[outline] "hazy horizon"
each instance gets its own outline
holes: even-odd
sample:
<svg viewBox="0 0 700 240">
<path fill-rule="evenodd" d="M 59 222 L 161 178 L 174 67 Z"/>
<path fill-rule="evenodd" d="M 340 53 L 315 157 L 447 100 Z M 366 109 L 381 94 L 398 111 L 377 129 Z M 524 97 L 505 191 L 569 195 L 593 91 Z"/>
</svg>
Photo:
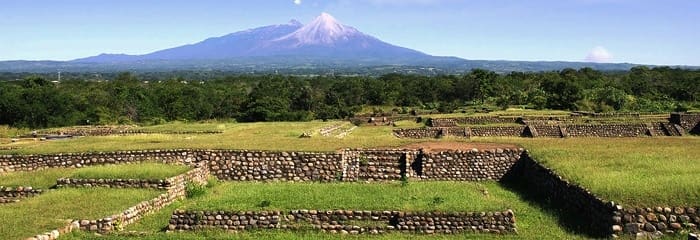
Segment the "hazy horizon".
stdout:
<svg viewBox="0 0 700 240">
<path fill-rule="evenodd" d="M 267 25 L 282 24 L 294 19 L 306 24 L 322 12 L 328 12 L 341 22 L 389 43 L 438 56 L 454 56 L 466 59 L 484 60 L 623 62 L 662 65 L 700 65 L 700 51 L 695 45 L 700 39 L 700 34 L 694 25 L 700 21 L 700 2 L 690 1 L 573 0 L 569 1 L 473 1 L 465 2 L 454 0 L 341 0 L 325 1 L 303 0 L 283 0 L 267 1 L 263 4 L 251 2 L 210 0 L 193 3 L 186 1 L 142 1 L 97 2 L 85 0 L 57 1 L 38 0 L 6 3 L 0 9 L 0 44 L 0 60 L 69 60 L 106 53 L 141 54 L 201 41 L 205 39 Z"/>
</svg>

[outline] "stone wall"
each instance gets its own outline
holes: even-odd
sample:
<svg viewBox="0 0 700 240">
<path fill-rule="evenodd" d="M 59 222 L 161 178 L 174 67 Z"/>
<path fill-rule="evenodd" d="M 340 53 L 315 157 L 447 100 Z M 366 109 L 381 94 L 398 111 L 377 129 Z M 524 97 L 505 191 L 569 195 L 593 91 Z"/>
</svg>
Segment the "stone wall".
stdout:
<svg viewBox="0 0 700 240">
<path fill-rule="evenodd" d="M 524 136 L 524 131 L 526 126 L 497 126 L 495 127 L 472 127 L 471 132 L 472 136 L 479 137 L 519 137 Z"/>
<path fill-rule="evenodd" d="M 191 182 L 199 184 L 206 184 L 209 174 L 207 167 L 198 167 L 187 172 L 177 176 L 166 179 L 166 181 L 172 183 L 165 193 L 161 194 L 153 199 L 141 202 L 117 214 L 99 219 L 90 219 L 74 220 L 65 226 L 55 230 L 49 231 L 26 239 L 31 240 L 50 240 L 57 239 L 62 235 L 70 232 L 76 230 L 105 233 L 121 229 L 130 224 L 134 223 L 146 215 L 157 211 L 179 199 L 184 198 L 186 194 L 186 184 Z"/>
<path fill-rule="evenodd" d="M 225 180 L 249 181 L 253 180 L 258 181 L 316 181 L 327 182 L 337 180 L 337 176 L 342 173 L 342 157 L 340 153 L 324 152 L 285 152 L 263 151 L 231 150 L 220 150 L 216 151 L 204 151 L 199 153 L 202 160 L 207 162 L 211 173 L 220 179 Z"/>
<path fill-rule="evenodd" d="M 428 138 L 437 138 L 441 136 L 441 130 L 438 128 L 403 128 L 399 129 L 393 129 L 393 133 L 396 137 L 403 138 L 413 138 L 417 139 Z"/>
<path fill-rule="evenodd" d="M 20 201 L 22 199 L 32 197 L 41 194 L 43 191 L 39 189 L 34 189 L 31 187 L 8 187 L 0 186 L 0 203 L 11 203 Z"/>
<path fill-rule="evenodd" d="M 126 226 L 137 221 L 147 214 L 157 211 L 164 207 L 169 205 L 176 200 L 184 198 L 186 194 L 186 184 L 190 182 L 201 184 L 206 184 L 210 172 L 204 167 L 193 169 L 183 174 L 166 179 L 165 182 L 171 183 L 165 193 L 161 194 L 153 199 L 141 202 L 134 206 L 127 209 L 121 213 L 100 219 L 92 220 L 78 220 L 79 228 L 84 231 L 108 232 L 121 229 Z"/>
<path fill-rule="evenodd" d="M 465 138 L 469 138 L 471 135 L 471 129 L 467 127 L 427 127 L 423 128 L 399 129 L 393 129 L 394 135 L 400 138 L 415 138 L 419 139 L 424 138 L 437 138 L 449 136 L 456 137 Z"/>
<path fill-rule="evenodd" d="M 611 124 L 599 125 L 597 124 L 593 125 L 581 124 L 576 125 L 567 125 L 566 128 L 569 137 L 632 137 L 649 136 L 649 132 L 647 124 Z"/>
<path fill-rule="evenodd" d="M 670 118 L 670 122 L 674 124 L 680 125 L 686 132 L 694 134 L 700 134 L 700 113 L 672 113 Z"/>
<path fill-rule="evenodd" d="M 503 176 L 520 157 L 524 149 L 503 149 L 483 150 L 473 149 L 464 151 L 460 150 L 421 153 L 421 169 L 416 169 L 422 179 L 456 181 L 469 181 L 500 180 Z"/>
<path fill-rule="evenodd" d="M 164 180 L 152 179 L 91 179 L 69 178 L 61 178 L 57 180 L 57 187 L 96 187 L 119 188 L 143 188 L 162 189 L 166 189 L 170 187 L 170 183 Z"/>
<path fill-rule="evenodd" d="M 408 166 L 415 158 L 417 151 L 413 150 L 387 150 L 381 149 L 377 150 L 367 149 L 358 149 L 356 150 L 348 150 L 344 152 L 344 160 L 345 170 L 343 174 L 343 181 L 383 181 L 400 180 L 404 176 L 408 176 Z"/>
<path fill-rule="evenodd" d="M 586 189 L 570 182 L 558 175 L 553 171 L 541 165 L 535 161 L 525 152 L 517 163 L 513 165 L 505 176 L 500 180 L 505 184 L 521 192 L 531 198 L 536 199 L 561 211 L 562 220 L 570 222 L 567 225 L 575 225 L 582 231 L 592 236 L 602 238 L 621 233 L 620 224 L 620 219 L 615 217 L 616 211 L 620 211 L 622 207 L 614 203 L 603 200 L 595 196 Z"/>
<path fill-rule="evenodd" d="M 552 125 L 540 124 L 513 126 L 474 126 L 470 127 L 432 128 L 394 129 L 394 136 L 401 138 L 438 138 L 444 136 L 452 136 L 465 138 L 476 137 L 633 137 L 656 136 L 681 136 L 685 131 L 681 126 L 673 123 L 655 122 L 647 123 L 624 123 L 602 124 L 562 124 Z M 695 129 L 700 130 L 700 125 Z"/>
<path fill-rule="evenodd" d="M 50 168 L 76 168 L 85 166 L 111 164 L 118 164 L 147 161 L 154 161 L 166 163 L 191 164 L 196 161 L 195 153 L 188 150 L 144 150 L 140 151 L 128 151 L 106 152 L 84 153 L 69 153 L 42 155 L 0 155 L 0 173 L 18 171 L 33 171 Z"/>
<path fill-rule="evenodd" d="M 274 211 L 193 211 L 177 210 L 172 214 L 168 230 L 194 230 L 216 228 L 231 230 L 282 229 L 309 230 L 313 229 L 331 233 L 356 234 L 376 234 L 394 231 L 431 234 L 436 233 L 452 233 L 469 232 L 492 233 L 516 233 L 515 216 L 511 210 L 499 212 L 418 212 L 384 211 L 336 210 L 308 210 Z"/>
<path fill-rule="evenodd" d="M 426 124 L 427 126 L 434 127 L 456 127 L 457 125 L 457 120 L 452 118 L 429 118 Z"/>
<path fill-rule="evenodd" d="M 535 129 L 537 133 L 537 137 L 551 137 L 558 138 L 562 137 L 561 131 L 559 126 L 555 125 L 529 125 L 530 128 L 534 128 Z"/>
<path fill-rule="evenodd" d="M 700 224 L 700 213 L 698 213 L 700 207 L 697 206 L 693 207 L 664 207 L 642 208 L 626 208 L 618 213 L 624 233 L 638 235 L 661 235 L 665 233 L 680 233 L 686 230 L 695 230 Z"/>
<path fill-rule="evenodd" d="M 481 116 L 479 117 L 466 117 L 454 118 L 455 121 L 460 124 L 471 125 L 497 124 L 510 123 L 518 123 L 522 117 L 510 116 Z"/>
<path fill-rule="evenodd" d="M 43 130 L 37 131 L 38 135 L 59 135 L 82 136 L 98 136 L 121 135 L 146 134 L 219 134 L 224 132 L 217 130 L 184 131 L 158 131 L 142 129 L 135 129 L 131 126 L 76 126 L 78 127 L 73 127 L 50 130 Z"/>
</svg>

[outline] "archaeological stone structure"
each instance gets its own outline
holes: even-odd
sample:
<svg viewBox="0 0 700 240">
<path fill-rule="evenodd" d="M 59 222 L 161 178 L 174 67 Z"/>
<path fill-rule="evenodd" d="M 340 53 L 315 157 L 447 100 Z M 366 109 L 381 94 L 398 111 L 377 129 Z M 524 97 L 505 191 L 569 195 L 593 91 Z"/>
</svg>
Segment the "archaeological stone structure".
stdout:
<svg viewBox="0 0 700 240">
<path fill-rule="evenodd" d="M 304 210 L 276 211 L 193 211 L 178 210 L 173 213 L 168 226 L 168 230 L 193 230 L 215 228 L 230 230 L 273 229 L 285 229 L 304 230 L 319 229 L 323 232 L 349 234 L 378 234 L 396 231 L 403 232 L 433 234 L 438 233 L 457 233 L 466 232 L 489 233 L 511 233 L 516 231 L 514 212 L 510 210 L 499 212 L 421 212 L 349 210 Z"/>
<path fill-rule="evenodd" d="M 31 187 L 8 187 L 0 186 L 0 204 L 5 203 L 12 203 L 17 202 L 23 199 L 35 196 L 42 193 L 44 191 L 40 189 L 34 189 Z"/>
<path fill-rule="evenodd" d="M 499 181 L 524 194 L 535 196 L 547 205 L 556 207 L 569 219 L 575 219 L 574 224 L 590 235 L 601 237 L 630 234 L 655 235 L 680 232 L 696 228 L 700 223 L 699 206 L 651 206 L 643 208 L 626 207 L 599 197 L 582 187 L 568 181 L 550 169 L 532 159 L 523 148 L 464 149 L 430 150 L 420 149 L 347 149 L 331 152 L 178 149 L 36 155 L 0 155 L 0 172 L 31 171 L 49 168 L 78 168 L 91 165 L 120 164 L 149 161 L 192 166 L 193 169 L 181 175 L 161 180 L 57 179 L 57 185 L 63 187 L 130 187 L 162 189 L 166 192 L 153 199 L 142 202 L 118 214 L 98 219 L 79 219 L 60 229 L 38 235 L 33 239 L 52 239 L 61 234 L 77 229 L 104 233 L 120 229 L 147 214 L 158 210 L 185 195 L 185 183 L 190 182 L 205 183 L 209 176 L 232 181 L 291 181 L 306 182 L 357 181 L 368 182 L 391 181 Z M 240 212 L 213 210 L 209 211 L 178 210 L 174 212 L 168 229 L 177 231 L 205 228 L 220 228 L 234 230 L 277 228 L 293 229 L 308 225 L 327 232 L 367 234 L 395 231 L 421 233 L 455 233 L 464 231 L 498 233 L 511 233 L 516 231 L 513 211 L 474 213 L 433 212 L 413 213 L 387 209 L 382 211 L 348 210 L 307 210 Z M 540 131 L 534 130 L 537 134 L 556 135 L 556 127 Z M 569 131 L 558 129 L 560 134 Z M 533 131 L 524 126 L 524 131 Z"/>
<path fill-rule="evenodd" d="M 401 138 L 430 138 L 453 137 L 465 138 L 476 137 L 553 137 L 557 138 L 574 137 L 628 137 L 659 136 L 681 136 L 687 134 L 700 134 L 700 113 L 672 113 L 666 122 L 655 119 L 650 119 L 643 122 L 615 122 L 611 123 L 599 120 L 591 122 L 576 122 L 577 116 L 528 116 L 524 117 L 502 116 L 485 116 L 450 118 L 432 118 L 427 120 L 426 127 L 420 128 L 393 129 L 394 135 Z M 639 114 L 597 114 L 595 118 L 616 117 L 635 117 L 639 118 Z M 485 124 L 497 124 L 497 126 L 485 126 Z"/>
</svg>

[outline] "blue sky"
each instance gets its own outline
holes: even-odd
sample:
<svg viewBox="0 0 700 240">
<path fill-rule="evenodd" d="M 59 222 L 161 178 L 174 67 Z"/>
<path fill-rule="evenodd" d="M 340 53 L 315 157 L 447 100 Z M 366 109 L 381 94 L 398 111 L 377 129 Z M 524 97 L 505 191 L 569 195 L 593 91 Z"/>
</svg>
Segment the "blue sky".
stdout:
<svg viewBox="0 0 700 240">
<path fill-rule="evenodd" d="M 203 0 L 195 1 L 173 0 L 3 0 L 0 4 L 0 60 L 66 60 L 106 53 L 142 54 L 161 49 L 197 42 L 207 38 L 265 25 L 284 23 L 294 18 L 307 23 L 322 12 L 328 12 L 341 22 L 390 43 L 418 50 L 432 55 L 455 56 L 469 59 L 504 60 L 542 60 L 623 62 L 668 65 L 700 65 L 700 1 L 696 0 L 485 0 L 269 0 L 246 1 L 242 0 Z"/>
</svg>

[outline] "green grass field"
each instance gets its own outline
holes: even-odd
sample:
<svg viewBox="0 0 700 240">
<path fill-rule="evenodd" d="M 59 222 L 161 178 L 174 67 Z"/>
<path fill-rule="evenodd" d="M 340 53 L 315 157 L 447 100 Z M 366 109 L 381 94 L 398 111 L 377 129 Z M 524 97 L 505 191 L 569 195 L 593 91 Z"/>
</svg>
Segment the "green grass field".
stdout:
<svg viewBox="0 0 700 240">
<path fill-rule="evenodd" d="M 370 184 L 358 183 L 277 183 L 271 184 L 263 183 L 225 182 L 212 189 L 210 193 L 194 202 L 187 208 L 203 210 L 241 210 L 262 209 L 257 206 L 263 201 L 269 201 L 270 205 L 264 209 L 277 210 L 302 209 L 317 209 L 321 210 L 334 209 L 427 211 L 435 210 L 466 211 L 502 211 L 510 207 L 505 196 L 509 196 L 507 192 L 491 183 L 431 182 L 412 182 L 405 186 L 395 183 L 374 183 Z M 489 189 L 489 195 L 483 195 L 482 190 Z"/>
<path fill-rule="evenodd" d="M 25 199 L 17 203 L 5 204 L 0 204 L 0 236 L 4 239 L 23 239 L 29 237 L 64 226 L 72 219 L 97 219 L 118 213 L 139 202 L 153 198 L 160 193 L 154 190 L 132 189 L 82 188 L 80 189 L 69 189 L 51 190 L 32 198 Z"/>
<path fill-rule="evenodd" d="M 92 179 L 96 179 L 100 178 L 107 179 L 163 179 L 175 176 L 183 173 L 191 169 L 191 167 L 180 165 L 173 165 L 158 163 L 139 163 L 137 164 L 105 165 L 101 166 L 93 166 L 75 170 L 69 177 L 71 178 Z"/>
<path fill-rule="evenodd" d="M 55 185 L 58 178 L 73 178 L 94 179 L 98 178 L 109 179 L 163 179 L 181 174 L 189 170 L 190 167 L 179 165 L 171 165 L 159 163 L 139 163 L 135 164 L 108 165 L 100 166 L 91 166 L 78 169 L 74 168 L 70 169 L 66 168 L 56 168 L 46 169 L 34 172 L 14 172 L 0 175 L 0 186 L 29 186 L 39 189 L 46 189 Z"/>
<path fill-rule="evenodd" d="M 567 179 L 587 188 L 597 195 L 605 199 L 621 203 L 625 206 L 681 206 L 697 204 L 700 200 L 700 182 L 698 178 L 700 171 L 700 137 L 662 137 L 660 138 L 582 138 L 560 139 L 525 139 L 521 138 L 503 139 L 484 139 L 484 141 L 496 141 L 520 144 L 531 152 L 533 157 L 541 163 L 553 169 Z"/>
<path fill-rule="evenodd" d="M 251 149 L 317 151 L 335 151 L 335 149 L 380 146 L 394 146 L 417 141 L 415 140 L 397 139 L 391 135 L 392 127 L 361 127 L 354 130 L 350 135 L 341 139 L 334 136 L 325 137 L 315 133 L 312 138 L 299 138 L 304 132 L 317 133 L 322 127 L 335 125 L 343 122 L 331 121 L 327 122 L 315 121 L 313 122 L 272 122 L 250 123 L 212 123 L 190 124 L 175 123 L 162 125 L 156 127 L 174 130 L 208 129 L 217 130 L 222 130 L 223 134 L 153 134 L 118 136 L 86 137 L 55 141 L 35 141 L 12 144 L 4 144 L 0 146 L 15 146 L 21 148 L 12 150 L 0 150 L 0 154 L 26 154 L 126 150 L 191 148 L 200 149 Z"/>
<path fill-rule="evenodd" d="M 344 138 L 317 135 L 319 129 L 339 122 L 317 122 L 235 123 L 216 122 L 193 124 L 177 123 L 148 127 L 152 129 L 183 130 L 222 130 L 223 134 L 203 135 L 174 135 L 160 134 L 98 137 L 87 137 L 61 141 L 12 143 L 6 142 L 0 145 L 22 147 L 15 150 L 1 150 L 0 154 L 22 154 L 150 149 L 192 148 L 209 149 L 243 149 L 309 151 L 332 151 L 345 148 L 394 147 L 417 142 L 438 141 L 514 143 L 526 148 L 536 160 L 553 169 L 567 179 L 587 188 L 600 197 L 620 203 L 624 206 L 656 206 L 695 205 L 700 198 L 700 182 L 696 180 L 700 169 L 700 137 L 590 138 L 570 138 L 566 139 L 544 138 L 475 138 L 467 140 L 452 138 L 422 140 L 400 139 L 391 136 L 392 127 L 360 127 Z M 494 183 L 474 183 L 412 182 L 405 188 L 390 184 L 328 184 L 332 189 L 316 184 L 297 184 L 283 183 L 261 184 L 259 183 L 221 183 L 203 197 L 181 201 L 131 226 L 127 230 L 148 232 L 147 239 L 228 239 L 231 235 L 221 231 L 169 234 L 160 232 L 166 225 L 172 211 L 178 208 L 214 209 L 255 209 L 262 200 L 270 201 L 269 209 L 326 208 L 400 209 L 491 210 L 513 209 L 516 213 L 519 232 L 518 236 L 466 235 L 440 236 L 436 239 L 507 239 L 511 238 L 534 239 L 567 239 L 586 238 L 570 232 L 560 225 L 557 215 Z M 30 185 L 36 188 L 53 186 L 57 177 L 74 175 L 74 169 L 52 169 L 35 173 L 13 173 L 0 175 L 0 186 Z M 267 232 L 246 232 L 234 236 L 241 239 L 319 239 L 349 238 L 312 232 L 298 234 L 281 231 Z M 420 235 L 390 234 L 370 238 L 383 239 L 422 239 Z M 116 174 L 121 171 L 105 168 L 101 170 L 89 170 L 84 176 Z M 67 239 L 94 239 L 92 234 L 76 233 Z M 146 176 L 169 173 L 157 172 L 137 173 L 141 170 L 130 170 L 125 174 L 142 174 Z M 417 127 L 410 121 L 398 121 L 397 127 Z M 110 234 L 106 239 L 121 239 L 130 237 Z M 304 132 L 316 133 L 310 138 L 298 138 Z M 490 196 L 486 199 L 481 192 L 482 188 L 488 189 Z M 437 197 L 441 198 L 440 204 L 430 204 Z"/>
<path fill-rule="evenodd" d="M 128 226 L 125 231 L 145 232 L 146 236 L 109 235 L 105 237 L 96 237 L 89 233 L 75 233 L 66 239 L 363 239 L 367 238 L 372 239 L 586 239 L 584 237 L 568 231 L 558 225 L 557 218 L 551 213 L 527 202 L 518 195 L 493 182 L 470 183 L 466 182 L 410 182 L 405 188 L 399 183 L 375 184 L 349 183 L 323 184 L 271 183 L 248 183 L 226 182 L 211 188 L 207 194 L 201 197 L 179 201 L 157 213 L 146 217 L 136 224 Z M 389 234 L 377 236 L 351 236 L 331 235 L 312 231 L 299 233 L 283 231 L 228 233 L 224 231 L 214 231 L 187 233 L 164 233 L 160 230 L 166 227 L 173 211 L 179 209 L 261 210 L 260 203 L 265 200 L 270 201 L 270 206 L 263 209 L 289 210 L 294 209 L 353 209 L 426 211 L 433 210 L 456 211 L 479 211 L 512 209 L 516 214 L 518 235 L 494 235 L 472 234 L 442 235 Z M 488 195 L 483 194 L 483 190 L 488 190 Z"/>
<path fill-rule="evenodd" d="M 368 147 L 388 147 L 423 141 L 452 141 L 516 143 L 531 151 L 537 160 L 554 169 L 568 179 L 578 183 L 604 198 L 630 205 L 669 204 L 695 203 L 700 197 L 700 186 L 693 173 L 700 172 L 700 137 L 612 138 L 571 138 L 567 139 L 545 138 L 532 139 L 526 138 L 475 138 L 468 140 L 449 138 L 437 140 L 423 140 L 401 139 L 393 137 L 391 133 L 392 127 L 359 127 L 346 137 L 341 139 L 331 136 L 325 137 L 317 134 L 310 138 L 297 138 L 304 132 L 316 132 L 321 128 L 338 122 L 280 122 L 276 123 L 214 123 L 192 124 L 175 123 L 162 127 L 180 130 L 188 128 L 197 129 L 223 129 L 224 134 L 204 135 L 164 135 L 160 134 L 125 136 L 88 137 L 62 141 L 44 142 L 34 142 L 18 150 L 0 151 L 0 154 L 13 153 L 42 153 L 177 148 L 250 149 L 310 151 L 333 151 L 344 148 Z M 398 124 L 410 124 L 405 121 Z"/>
</svg>

